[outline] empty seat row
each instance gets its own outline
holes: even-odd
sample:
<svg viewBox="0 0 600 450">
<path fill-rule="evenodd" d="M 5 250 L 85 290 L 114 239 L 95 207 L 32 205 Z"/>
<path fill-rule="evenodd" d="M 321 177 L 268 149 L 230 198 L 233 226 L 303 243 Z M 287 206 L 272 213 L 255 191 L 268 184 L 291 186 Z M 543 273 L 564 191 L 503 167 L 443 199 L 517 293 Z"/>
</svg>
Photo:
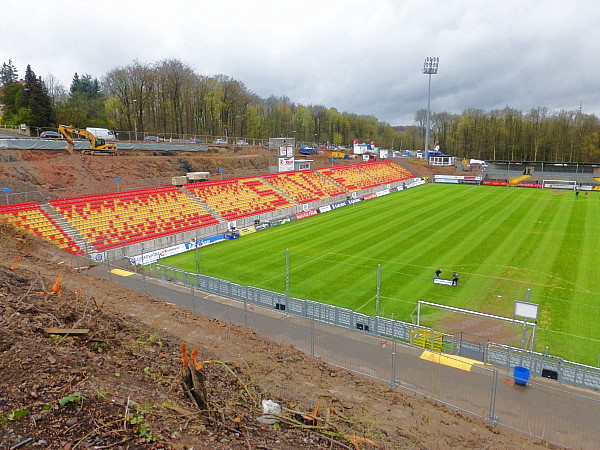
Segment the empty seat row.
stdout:
<svg viewBox="0 0 600 450">
<path fill-rule="evenodd" d="M 295 201 L 302 204 L 343 194 L 347 192 L 338 186 L 318 173 L 313 171 L 292 171 L 266 175 L 262 177 L 282 191 L 289 197 Z"/>
<path fill-rule="evenodd" d="M 382 184 L 365 173 L 350 165 L 345 165 L 343 166 L 337 166 L 317 169 L 317 171 L 330 178 L 350 192 L 354 192 L 371 187 L 372 187 Z"/>
<path fill-rule="evenodd" d="M 29 202 L 21 204 L 15 205 L 0 206 L 0 220 L 13 226 L 18 229 L 35 235 L 43 239 L 72 254 L 83 254 L 83 251 L 71 237 L 67 235 L 63 229 L 35 202 Z"/>
<path fill-rule="evenodd" d="M 50 202 L 67 220 L 70 224 L 91 246 L 100 251 L 166 235 L 217 224 L 217 220 L 198 204 L 174 186 L 109 194 L 102 196 L 90 196 L 88 202 L 86 197 L 78 197 L 71 203 L 69 198 Z"/>
<path fill-rule="evenodd" d="M 375 161 L 371 162 L 367 162 L 356 164 L 355 167 L 381 182 L 382 183 L 389 183 L 403 180 L 412 176 L 409 172 L 397 164 L 390 161 Z"/>
<path fill-rule="evenodd" d="M 260 214 L 291 206 L 295 204 L 270 186 L 262 180 L 256 177 L 245 177 L 213 182 L 188 184 L 184 187 L 224 218 L 229 221 L 244 217 Z"/>
</svg>

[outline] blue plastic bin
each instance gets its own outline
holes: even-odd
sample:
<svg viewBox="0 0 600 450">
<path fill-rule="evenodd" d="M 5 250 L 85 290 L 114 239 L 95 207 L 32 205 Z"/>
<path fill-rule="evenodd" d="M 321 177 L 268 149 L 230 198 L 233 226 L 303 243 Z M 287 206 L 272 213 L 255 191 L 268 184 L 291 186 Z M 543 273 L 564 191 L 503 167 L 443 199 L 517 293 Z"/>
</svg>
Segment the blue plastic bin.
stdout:
<svg viewBox="0 0 600 450">
<path fill-rule="evenodd" d="M 530 375 L 530 370 L 524 367 L 519 366 L 515 366 L 514 369 L 514 380 L 515 384 L 519 385 L 524 386 L 526 385 Z"/>
</svg>

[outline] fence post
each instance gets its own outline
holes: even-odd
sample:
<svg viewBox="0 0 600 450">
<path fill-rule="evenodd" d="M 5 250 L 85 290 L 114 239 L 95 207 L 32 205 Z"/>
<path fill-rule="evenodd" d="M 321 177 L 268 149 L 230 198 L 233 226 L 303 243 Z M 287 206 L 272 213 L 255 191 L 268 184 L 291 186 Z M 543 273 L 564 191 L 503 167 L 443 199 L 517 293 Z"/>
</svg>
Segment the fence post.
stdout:
<svg viewBox="0 0 600 450">
<path fill-rule="evenodd" d="M 310 336 L 311 341 L 310 344 L 311 352 L 311 356 L 313 357 L 315 356 L 314 345 L 315 347 L 314 327 L 314 320 L 312 316 L 311 315 L 310 322 Z"/>
<path fill-rule="evenodd" d="M 376 296 L 376 304 L 375 321 L 376 319 L 375 325 L 376 335 L 381 335 L 380 331 L 379 330 L 379 319 L 380 297 L 380 293 L 381 271 L 381 264 L 378 264 L 377 269 L 377 273 Z"/>
<path fill-rule="evenodd" d="M 286 259 L 286 272 L 285 286 L 286 296 L 289 300 L 290 292 L 290 270 L 289 263 L 290 265 L 289 254 L 289 249 L 286 249 L 285 257 Z"/>
<path fill-rule="evenodd" d="M 142 245 L 141 254 L 141 264 L 142 276 L 143 282 L 144 294 L 147 294 L 146 281 L 145 277 L 144 262 L 144 248 Z"/>
<path fill-rule="evenodd" d="M 199 262 L 198 245 L 199 247 L 198 238 L 196 234 L 195 241 L 195 254 L 196 270 L 196 274 L 199 274 L 200 272 Z"/>
<path fill-rule="evenodd" d="M 192 305 L 191 310 L 194 314 L 195 312 L 195 296 L 194 289 L 195 289 L 193 284 L 190 284 L 191 291 Z"/>
<path fill-rule="evenodd" d="M 396 386 L 396 375 L 395 377 L 396 369 L 396 345 L 395 330 L 395 326 L 394 313 L 392 313 L 392 331 L 391 335 L 392 339 L 392 350 L 391 373 L 391 382 L 390 386 L 391 386 L 393 390 Z"/>
<path fill-rule="evenodd" d="M 497 416 L 495 414 L 495 405 L 497 392 L 498 372 L 497 370 L 493 370 L 492 385 L 490 401 L 490 407 L 489 414 L 487 420 L 494 425 L 497 425 L 499 421 Z"/>
</svg>

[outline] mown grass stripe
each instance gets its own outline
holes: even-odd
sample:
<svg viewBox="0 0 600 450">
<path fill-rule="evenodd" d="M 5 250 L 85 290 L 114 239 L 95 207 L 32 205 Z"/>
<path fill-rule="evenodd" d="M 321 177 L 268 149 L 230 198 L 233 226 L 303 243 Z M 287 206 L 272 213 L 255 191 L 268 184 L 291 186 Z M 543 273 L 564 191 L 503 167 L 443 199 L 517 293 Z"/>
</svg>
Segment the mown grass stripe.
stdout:
<svg viewBox="0 0 600 450">
<path fill-rule="evenodd" d="M 596 318 L 600 307 L 600 289 L 597 274 L 600 244 L 600 196 L 593 192 L 586 198 L 576 199 L 572 191 L 559 191 L 481 186 L 429 184 L 393 194 L 246 236 L 240 239 L 200 249 L 201 273 L 285 293 L 285 250 L 290 251 L 290 292 L 291 296 L 326 302 L 374 315 L 377 272 L 377 265 L 381 265 L 380 313 L 408 321 L 419 299 L 511 317 L 515 299 L 525 300 L 527 288 L 531 288 L 531 300 L 541 305 L 539 345 L 544 346 L 543 339 L 551 344 L 551 349 L 561 344 L 560 355 L 595 364 L 598 354 L 586 344 L 599 336 Z M 448 279 L 454 269 L 460 273 L 460 286 L 456 288 L 432 284 L 433 270 L 443 268 L 443 277 Z M 177 264 L 190 271 L 195 271 L 194 252 L 165 260 L 165 264 Z M 580 337 L 559 343 L 561 333 Z"/>
</svg>

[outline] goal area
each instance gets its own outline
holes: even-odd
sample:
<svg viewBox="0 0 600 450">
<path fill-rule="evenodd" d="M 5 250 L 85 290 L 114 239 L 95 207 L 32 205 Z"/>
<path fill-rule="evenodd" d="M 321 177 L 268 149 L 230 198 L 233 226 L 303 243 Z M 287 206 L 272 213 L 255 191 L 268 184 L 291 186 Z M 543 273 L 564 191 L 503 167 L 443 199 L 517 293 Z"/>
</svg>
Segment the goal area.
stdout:
<svg viewBox="0 0 600 450">
<path fill-rule="evenodd" d="M 481 344 L 489 342 L 516 347 L 521 347 L 528 350 L 533 350 L 536 324 L 519 319 L 510 318 L 428 302 L 419 299 L 415 317 L 413 314 L 413 321 L 416 325 L 429 328 L 447 335 L 451 335 L 458 340 L 462 340 L 466 337 Z"/>
<path fill-rule="evenodd" d="M 562 189 L 575 190 L 577 186 L 577 181 L 571 180 L 546 180 L 545 178 L 542 182 L 542 188 L 549 189 Z"/>
</svg>

